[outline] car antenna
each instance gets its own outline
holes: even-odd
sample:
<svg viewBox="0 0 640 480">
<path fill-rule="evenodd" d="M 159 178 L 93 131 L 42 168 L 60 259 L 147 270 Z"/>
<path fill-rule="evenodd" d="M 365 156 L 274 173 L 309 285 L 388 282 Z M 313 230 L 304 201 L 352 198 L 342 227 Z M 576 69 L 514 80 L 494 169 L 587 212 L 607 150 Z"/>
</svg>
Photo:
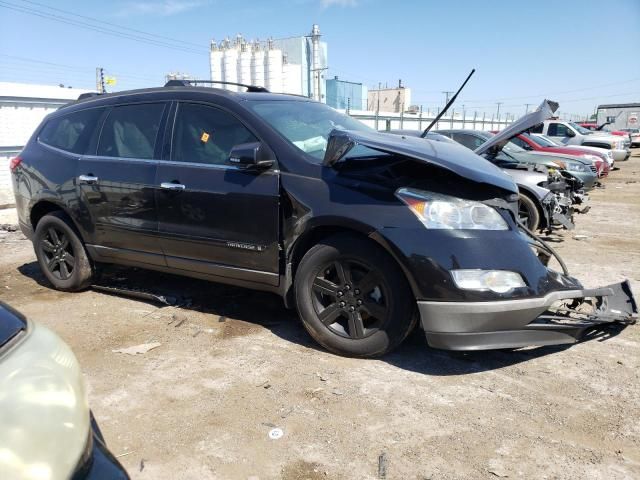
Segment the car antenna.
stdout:
<svg viewBox="0 0 640 480">
<path fill-rule="evenodd" d="M 464 82 L 455 94 L 449 101 L 442 110 L 423 132 L 420 136 L 422 138 L 426 137 L 427 134 L 430 130 L 448 110 L 455 101 L 458 95 L 462 90 L 465 86 L 471 77 L 475 73 L 475 69 L 472 70 Z"/>
</svg>

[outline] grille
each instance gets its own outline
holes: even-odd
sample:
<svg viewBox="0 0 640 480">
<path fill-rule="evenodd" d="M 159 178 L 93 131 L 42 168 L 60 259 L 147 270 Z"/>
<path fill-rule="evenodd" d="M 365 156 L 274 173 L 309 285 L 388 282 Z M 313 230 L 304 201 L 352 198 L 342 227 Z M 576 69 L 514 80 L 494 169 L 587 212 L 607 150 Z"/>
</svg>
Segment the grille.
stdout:
<svg viewBox="0 0 640 480">
<path fill-rule="evenodd" d="M 592 165 L 593 166 L 590 166 L 591 171 L 594 173 L 598 172 L 597 171 L 596 167 Z"/>
</svg>

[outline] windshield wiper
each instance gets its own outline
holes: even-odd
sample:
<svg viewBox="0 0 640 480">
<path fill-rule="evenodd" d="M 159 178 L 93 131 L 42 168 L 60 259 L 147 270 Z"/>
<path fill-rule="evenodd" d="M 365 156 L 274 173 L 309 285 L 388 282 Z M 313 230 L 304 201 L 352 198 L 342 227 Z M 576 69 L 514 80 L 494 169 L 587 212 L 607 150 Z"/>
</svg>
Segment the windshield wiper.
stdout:
<svg viewBox="0 0 640 480">
<path fill-rule="evenodd" d="M 423 132 L 420 137 L 425 138 L 427 134 L 430 130 L 448 110 L 455 101 L 458 95 L 462 90 L 465 86 L 471 77 L 475 73 L 475 69 L 472 70 L 466 79 L 458 90 L 455 94 L 445 106 L 443 109 L 436 117 L 428 126 Z"/>
</svg>

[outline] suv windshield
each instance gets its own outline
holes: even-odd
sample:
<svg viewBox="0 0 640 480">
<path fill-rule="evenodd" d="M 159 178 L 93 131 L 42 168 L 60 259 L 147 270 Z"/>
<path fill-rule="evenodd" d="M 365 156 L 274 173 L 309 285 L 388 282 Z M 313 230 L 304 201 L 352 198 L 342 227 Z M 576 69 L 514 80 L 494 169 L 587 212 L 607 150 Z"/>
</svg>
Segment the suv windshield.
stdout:
<svg viewBox="0 0 640 480">
<path fill-rule="evenodd" d="M 331 131 L 335 129 L 344 130 L 367 131 L 376 131 L 362 123 L 323 104 L 309 101 L 292 101 L 251 101 L 247 102 L 250 108 L 274 128 L 297 148 L 319 160 L 323 159 L 327 145 L 327 140 Z M 356 146 L 348 157 L 355 157 L 377 155 L 385 155 L 377 151 L 360 146 Z"/>
<path fill-rule="evenodd" d="M 576 130 L 581 134 L 586 135 L 592 134 L 592 131 L 580 126 L 581 125 L 574 124 L 576 123 L 569 122 L 569 125 Z"/>
</svg>

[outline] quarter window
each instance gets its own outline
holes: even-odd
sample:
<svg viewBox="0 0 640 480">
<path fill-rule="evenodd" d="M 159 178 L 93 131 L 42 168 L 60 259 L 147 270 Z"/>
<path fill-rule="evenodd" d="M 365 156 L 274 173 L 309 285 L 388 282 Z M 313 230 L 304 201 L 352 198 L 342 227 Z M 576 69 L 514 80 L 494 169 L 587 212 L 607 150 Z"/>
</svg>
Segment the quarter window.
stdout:
<svg viewBox="0 0 640 480">
<path fill-rule="evenodd" d="M 95 108 L 75 112 L 49 120 L 38 137 L 41 142 L 46 144 L 72 153 L 81 154 L 87 153 L 85 152 L 92 134 L 99 119 L 104 110 L 103 108 Z"/>
<path fill-rule="evenodd" d="M 172 153 L 172 160 L 176 161 L 218 165 L 225 164 L 233 147 L 239 144 L 257 141 L 256 137 L 232 115 L 216 108 L 204 105 L 185 103 L 181 103 L 178 108 L 175 125 Z"/>
<path fill-rule="evenodd" d="M 154 104 L 142 104 L 119 106 L 113 108 L 106 120 L 103 127 L 98 148 L 98 156 L 146 159 L 153 158 L 156 140 L 165 104 L 159 103 Z"/>
</svg>

